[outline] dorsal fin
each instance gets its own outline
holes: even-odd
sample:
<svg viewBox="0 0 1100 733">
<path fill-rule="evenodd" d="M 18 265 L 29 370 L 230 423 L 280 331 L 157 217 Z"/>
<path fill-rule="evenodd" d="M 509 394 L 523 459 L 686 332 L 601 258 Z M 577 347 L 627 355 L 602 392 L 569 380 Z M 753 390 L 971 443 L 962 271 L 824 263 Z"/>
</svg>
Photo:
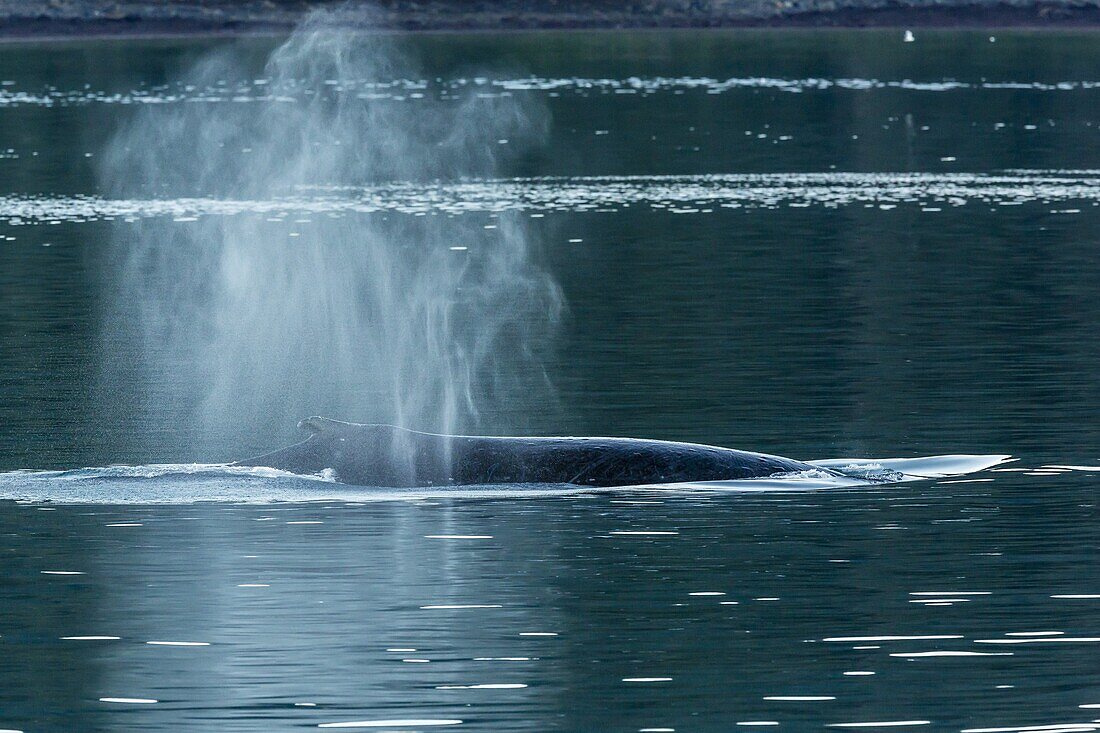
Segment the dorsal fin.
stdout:
<svg viewBox="0 0 1100 733">
<path fill-rule="evenodd" d="M 309 431 L 311 434 L 316 435 L 332 429 L 338 426 L 345 426 L 347 423 L 319 416 L 312 416 L 301 420 L 296 427 Z"/>
</svg>

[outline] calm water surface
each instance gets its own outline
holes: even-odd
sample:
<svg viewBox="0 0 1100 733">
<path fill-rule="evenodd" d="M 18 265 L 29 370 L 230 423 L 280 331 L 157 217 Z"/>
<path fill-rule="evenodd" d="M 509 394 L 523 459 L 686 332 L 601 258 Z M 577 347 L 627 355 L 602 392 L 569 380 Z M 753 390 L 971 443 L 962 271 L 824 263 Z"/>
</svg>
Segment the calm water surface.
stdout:
<svg viewBox="0 0 1100 733">
<path fill-rule="evenodd" d="M 319 94 L 310 80 L 271 92 L 263 77 L 179 83 L 180 71 L 225 42 L 126 42 L 0 47 L 0 471 L 0 655 L 0 728 L 25 731 L 273 731 L 323 727 L 519 731 L 687 731 L 864 729 L 1100 731 L 1100 535 L 1096 477 L 1100 470 L 1100 53 L 1094 35 L 919 33 L 914 44 L 891 32 L 431 35 L 407 41 L 425 66 L 422 77 L 347 81 L 333 92 L 414 111 L 425 101 L 508 95 L 545 110 L 546 138 L 489 175 L 300 188 L 267 198 L 202 187 L 117 196 L 98 164 L 117 127 L 149 105 L 204 105 L 213 111 Z M 190 430 L 191 405 L 167 403 L 162 420 L 148 421 L 138 398 L 172 393 L 173 381 L 116 369 L 106 390 L 103 362 L 143 358 L 104 335 L 120 232 L 185 230 L 222 217 L 258 217 L 281 237 L 328 217 L 432 217 L 480 228 L 522 216 L 568 307 L 541 360 L 548 388 L 482 409 L 485 430 L 631 435 L 721 444 L 805 458 L 1010 454 L 1018 460 L 958 478 L 815 490 L 566 492 L 353 495 L 305 478 L 116 469 L 56 474 L 24 472 L 128 464 L 226 461 L 285 443 L 294 432 L 282 415 L 255 418 L 255 430 L 209 445 Z M 274 42 L 248 41 L 235 50 L 260 65 Z M 339 394 L 314 411 L 341 414 Z"/>
</svg>

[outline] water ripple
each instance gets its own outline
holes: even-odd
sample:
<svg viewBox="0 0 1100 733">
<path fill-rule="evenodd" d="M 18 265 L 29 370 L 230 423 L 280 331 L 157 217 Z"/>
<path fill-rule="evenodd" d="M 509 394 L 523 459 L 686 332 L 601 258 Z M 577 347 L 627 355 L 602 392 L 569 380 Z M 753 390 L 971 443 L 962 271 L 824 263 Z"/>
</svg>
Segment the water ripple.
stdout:
<svg viewBox="0 0 1100 733">
<path fill-rule="evenodd" d="M 365 214 L 391 212 L 417 216 L 522 212 L 538 216 L 553 213 L 612 213 L 639 206 L 672 214 L 710 214 L 722 209 L 767 209 L 815 206 L 829 208 L 860 206 L 887 209 L 907 205 L 933 214 L 943 206 L 958 207 L 973 204 L 1004 206 L 1074 202 L 1095 206 L 1100 205 L 1100 175 L 1095 171 L 1030 171 L 992 174 L 974 173 L 859 173 L 851 172 L 687 175 L 683 176 L 604 176 L 489 179 L 426 183 L 399 182 L 363 187 L 317 187 L 289 192 L 286 196 L 264 199 L 237 199 L 209 197 L 114 199 L 91 195 L 63 196 L 0 195 L 0 221 L 13 225 L 76 223 L 119 219 L 129 221 L 166 217 L 185 224 L 206 216 L 264 215 L 273 223 L 294 224 L 296 234 L 310 227 L 311 221 L 286 221 L 290 216 Z M 1080 208 L 1050 210 L 1058 215 L 1081 213 Z"/>
<path fill-rule="evenodd" d="M 661 93 L 688 93 L 720 94 L 740 90 L 769 90 L 792 93 L 834 90 L 857 92 L 888 90 L 923 93 L 970 91 L 997 91 L 1072 92 L 1100 88 L 1100 81 L 1086 80 L 1036 81 L 968 81 L 949 78 L 925 80 L 846 77 L 815 77 L 793 78 L 758 76 L 720 78 L 705 76 L 633 76 L 624 78 L 531 76 L 514 78 L 492 78 L 480 76 L 448 79 L 402 78 L 385 80 L 365 79 L 331 79 L 318 86 L 311 79 L 283 80 L 274 84 L 270 79 L 222 80 L 204 86 L 185 82 L 142 86 L 128 90 L 70 89 L 49 85 L 35 89 L 21 88 L 12 80 L 0 87 L 0 108 L 24 106 L 131 105 L 198 103 L 212 104 L 295 103 L 312 97 L 344 96 L 367 101 L 415 102 L 422 99 L 542 92 L 555 97 L 565 93 L 583 96 L 607 94 L 646 96 Z"/>
</svg>

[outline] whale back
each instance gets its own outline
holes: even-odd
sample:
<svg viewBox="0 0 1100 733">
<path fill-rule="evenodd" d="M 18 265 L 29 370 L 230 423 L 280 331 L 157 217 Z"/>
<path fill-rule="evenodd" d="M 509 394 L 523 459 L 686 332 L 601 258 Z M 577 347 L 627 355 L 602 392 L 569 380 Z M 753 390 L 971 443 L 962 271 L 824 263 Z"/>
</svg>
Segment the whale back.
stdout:
<svg viewBox="0 0 1100 733">
<path fill-rule="evenodd" d="M 236 465 L 266 466 L 304 474 L 317 474 L 330 470 L 338 481 L 356 485 L 396 487 L 484 484 L 566 484 L 599 487 L 753 478 L 815 469 L 810 465 L 787 458 L 706 445 L 629 438 L 497 437 L 443 435 L 419 432 L 388 425 L 350 423 L 312 416 L 298 425 L 311 433 L 306 440 L 283 449 L 243 461 Z"/>
<path fill-rule="evenodd" d="M 463 459 L 452 464 L 455 483 L 546 483 L 602 487 L 751 478 L 814 469 L 810 465 L 784 458 L 712 446 L 630 438 L 456 438 L 459 442 L 452 449 L 453 456 Z"/>
</svg>

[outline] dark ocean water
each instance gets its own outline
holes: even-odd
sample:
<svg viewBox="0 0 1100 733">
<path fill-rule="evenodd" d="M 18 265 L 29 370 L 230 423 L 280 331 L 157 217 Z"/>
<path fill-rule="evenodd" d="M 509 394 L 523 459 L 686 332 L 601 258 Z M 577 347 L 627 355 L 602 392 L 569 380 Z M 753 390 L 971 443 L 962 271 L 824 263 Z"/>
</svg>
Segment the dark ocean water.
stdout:
<svg viewBox="0 0 1100 733">
<path fill-rule="evenodd" d="M 1100 534 L 1096 476 L 1100 469 L 1100 53 L 1093 34 L 928 32 L 797 32 L 438 35 L 396 41 L 420 63 L 419 76 L 326 79 L 312 75 L 272 93 L 262 66 L 275 41 L 111 42 L 0 47 L 0 431 L 0 629 L 0 728 L 27 731 L 271 731 L 336 726 L 394 730 L 593 731 L 891 729 L 1100 731 Z M 251 220 L 276 259 L 288 235 L 319 243 L 335 232 L 431 221 L 441 253 L 485 262 L 496 233 L 522 220 L 530 259 L 559 287 L 564 310 L 551 330 L 490 355 L 488 371 L 511 379 L 507 401 L 484 396 L 462 425 L 488 432 L 656 437 L 726 445 L 807 459 L 1006 454 L 1017 460 L 977 474 L 888 485 L 585 493 L 563 490 L 380 494 L 289 476 L 231 474 L 189 465 L 222 462 L 285 444 L 302 410 L 367 421 L 395 418 L 352 405 L 324 350 L 292 354 L 312 388 L 287 380 L 271 402 L 202 403 L 203 379 L 222 362 L 206 350 L 184 360 L 171 338 L 151 345 L 128 307 L 174 279 L 171 271 L 136 283 L 117 266 L 131 248 L 204 241 L 198 228 Z M 196 178 L 174 188 L 112 179 L 107 143 L 138 115 L 198 108 L 213 119 L 326 94 L 352 96 L 413 124 L 432 101 L 492 100 L 535 112 L 540 132 L 490 169 L 297 187 L 276 198 Z M 197 85 L 180 74 L 209 53 L 231 53 L 247 74 Z M 205 161 L 215 141 L 196 134 L 178 155 Z"/>
</svg>

